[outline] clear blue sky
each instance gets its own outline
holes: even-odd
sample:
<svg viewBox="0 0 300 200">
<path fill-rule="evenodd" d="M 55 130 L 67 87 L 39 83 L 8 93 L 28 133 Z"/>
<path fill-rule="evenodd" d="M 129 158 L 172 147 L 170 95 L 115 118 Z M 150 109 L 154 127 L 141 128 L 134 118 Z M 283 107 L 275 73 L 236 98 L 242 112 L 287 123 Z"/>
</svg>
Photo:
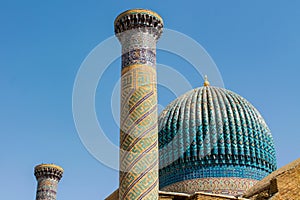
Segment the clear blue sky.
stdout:
<svg viewBox="0 0 300 200">
<path fill-rule="evenodd" d="M 118 172 L 106 167 L 89 154 L 79 139 L 73 120 L 72 111 L 72 91 L 76 74 L 82 62 L 91 50 L 102 41 L 113 35 L 113 21 L 120 12 L 132 8 L 147 8 L 158 12 L 164 19 L 165 27 L 179 31 L 193 38 L 205 48 L 216 63 L 222 75 L 226 87 L 248 99 L 261 113 L 272 131 L 277 151 L 278 167 L 282 166 L 300 157 L 299 141 L 300 137 L 299 125 L 300 113 L 300 85 L 299 81 L 300 67 L 300 2 L 296 0 L 285 1 L 281 0 L 223 1 L 212 0 L 208 1 L 197 0 L 189 1 L 159 0 L 97 1 L 93 0 L 81 1 L 27 1 L 1 0 L 0 5 L 0 97 L 1 101 L 0 122 L 1 143 L 0 148 L 0 166 L 1 172 L 0 189 L 1 199 L 35 199 L 36 183 L 33 173 L 34 166 L 42 162 L 60 164 L 66 171 L 59 186 L 58 199 L 85 199 L 94 200 L 103 199 L 118 187 Z M 118 143 L 118 128 L 111 118 L 110 102 L 101 98 L 101 94 L 97 94 L 97 112 L 99 119 L 103 119 L 108 136 L 113 142 Z M 110 66 L 105 79 L 100 82 L 98 87 L 108 94 L 120 75 L 120 63 L 118 59 Z M 190 66 L 183 66 L 185 62 L 174 62 L 171 56 L 162 52 L 158 58 L 158 62 L 171 66 L 183 72 Z M 162 88 L 159 88 L 159 102 L 166 106 L 174 97 Z M 194 88 L 202 85 L 203 80 L 186 70 L 186 75 Z"/>
</svg>

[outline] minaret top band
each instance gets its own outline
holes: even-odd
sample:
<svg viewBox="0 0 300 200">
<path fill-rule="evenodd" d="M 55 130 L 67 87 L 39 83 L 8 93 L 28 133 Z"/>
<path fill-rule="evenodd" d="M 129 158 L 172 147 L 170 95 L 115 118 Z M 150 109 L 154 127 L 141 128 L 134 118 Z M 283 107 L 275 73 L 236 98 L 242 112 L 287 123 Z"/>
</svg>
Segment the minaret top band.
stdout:
<svg viewBox="0 0 300 200">
<path fill-rule="evenodd" d="M 133 10 L 128 10 L 120 14 L 116 19 L 114 23 L 115 29 L 115 34 L 119 34 L 123 32 L 128 30 L 137 29 L 141 28 L 143 31 L 143 28 L 150 28 L 152 33 L 154 33 L 157 38 L 159 38 L 162 32 L 163 26 L 163 21 L 161 17 L 156 13 L 152 11 L 144 9 L 131 9 Z"/>
<path fill-rule="evenodd" d="M 63 172 L 64 171 L 63 168 L 57 165 L 51 164 L 39 164 L 41 165 L 37 165 L 35 168 L 35 170 L 37 170 L 41 168 L 48 168 L 46 167 L 52 168 L 56 168 L 58 170 Z"/>
<path fill-rule="evenodd" d="M 37 179 L 41 177 L 45 177 L 54 178 L 58 180 L 60 180 L 62 176 L 64 169 L 59 166 L 52 164 L 39 164 L 41 165 L 37 165 L 34 170 L 34 173 Z"/>
</svg>

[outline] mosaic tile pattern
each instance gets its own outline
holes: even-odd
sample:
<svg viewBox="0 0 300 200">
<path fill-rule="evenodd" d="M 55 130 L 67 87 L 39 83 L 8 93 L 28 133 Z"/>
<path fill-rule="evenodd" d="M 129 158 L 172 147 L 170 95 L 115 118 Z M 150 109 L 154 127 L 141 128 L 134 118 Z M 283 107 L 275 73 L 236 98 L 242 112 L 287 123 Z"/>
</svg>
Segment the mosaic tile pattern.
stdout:
<svg viewBox="0 0 300 200">
<path fill-rule="evenodd" d="M 141 48 L 143 49 L 134 49 L 130 51 L 123 54 L 122 57 L 122 67 L 124 68 L 130 66 L 130 65 L 141 64 L 152 66 L 155 66 L 156 62 L 156 57 L 155 52 L 149 49 Z"/>
<path fill-rule="evenodd" d="M 229 195 L 233 196 L 237 196 L 241 195 L 247 190 L 253 186 L 254 184 L 258 182 L 259 181 L 248 179 L 238 178 L 234 178 L 230 177 L 228 178 L 209 178 L 193 179 L 179 182 L 168 186 L 164 188 L 162 188 L 163 191 L 174 192 L 181 192 L 193 194 L 195 190 L 210 193 Z"/>
<path fill-rule="evenodd" d="M 152 11 L 138 10 L 131 10 L 121 14 L 115 21 L 115 31 L 119 40 L 122 45 L 122 64 L 121 91 L 120 150 L 120 170 L 119 199 L 125 200 L 146 199 L 153 200 L 158 199 L 158 154 L 157 99 L 156 76 L 156 43 L 162 28 L 157 27 L 158 18 L 154 15 Z"/>
<path fill-rule="evenodd" d="M 62 176 L 63 172 L 62 168 L 59 167 L 55 165 L 49 164 L 43 164 L 35 167 L 35 171 L 34 173 L 38 182 L 36 197 L 36 200 L 56 200 L 56 196 L 58 183 L 60 180 Z"/>
<path fill-rule="evenodd" d="M 250 103 L 240 96 L 232 92 L 225 89 L 209 86 L 205 86 L 191 91 L 173 101 L 161 114 L 159 118 L 159 146 L 160 174 L 160 188 L 164 188 L 170 185 L 186 180 L 190 180 L 202 178 L 216 177 L 220 178 L 227 177 L 232 177 L 243 178 L 253 180 L 259 180 L 276 169 L 276 162 L 275 151 L 272 137 L 270 131 L 265 122 L 259 113 Z M 193 187 L 195 191 L 201 191 L 201 188 Z"/>
<path fill-rule="evenodd" d="M 186 165 L 179 165 L 175 167 L 173 166 L 169 166 L 165 169 L 163 174 L 160 172 L 160 187 L 163 188 L 174 183 L 179 182 L 183 180 L 187 180 L 203 178 L 215 178 L 234 177 L 238 178 L 251 177 L 251 180 L 260 180 L 269 174 L 269 173 L 258 169 L 244 166 L 220 166 L 222 165 L 214 166 L 207 166 L 199 164 L 197 165 L 194 163 L 189 165 L 185 164 Z M 177 170 L 173 170 L 174 167 Z"/>
</svg>

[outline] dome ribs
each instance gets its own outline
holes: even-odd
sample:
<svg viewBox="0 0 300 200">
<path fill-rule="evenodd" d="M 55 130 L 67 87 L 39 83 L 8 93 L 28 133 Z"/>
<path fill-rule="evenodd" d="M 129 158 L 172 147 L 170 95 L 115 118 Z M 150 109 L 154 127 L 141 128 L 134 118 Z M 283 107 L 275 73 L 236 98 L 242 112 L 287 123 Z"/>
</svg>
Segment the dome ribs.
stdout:
<svg viewBox="0 0 300 200">
<path fill-rule="evenodd" d="M 216 112 L 217 130 L 218 138 L 218 142 L 219 148 L 218 146 L 219 154 L 219 163 L 224 164 L 225 164 L 225 159 L 224 161 L 225 155 L 225 145 L 224 132 L 223 128 L 224 124 L 222 118 L 223 120 L 225 115 L 224 113 L 226 112 L 226 108 L 224 104 L 223 100 L 218 93 L 214 90 L 212 90 L 213 98 Z"/>
<path fill-rule="evenodd" d="M 179 156 L 179 163 L 183 163 L 184 161 L 184 154 L 186 150 L 185 148 L 185 144 L 184 137 L 185 139 L 184 130 L 184 124 L 186 119 L 185 118 L 185 107 L 187 99 L 188 98 L 183 98 L 183 101 L 181 101 L 181 105 L 185 105 L 184 106 L 180 106 L 179 110 L 179 114 L 178 118 L 177 123 L 179 126 L 177 130 L 178 140 Z"/>
<path fill-rule="evenodd" d="M 165 161 L 166 161 L 166 157 L 167 153 L 166 150 L 165 150 L 168 143 L 167 142 L 167 136 L 168 132 L 166 129 L 167 126 L 165 126 L 168 122 L 170 119 L 172 115 L 170 115 L 170 110 L 168 107 L 172 108 L 171 107 L 170 104 L 160 115 L 158 121 L 159 122 L 158 124 L 159 130 L 158 128 L 159 138 L 159 154 L 160 158 L 159 167 L 161 169 L 165 166 L 167 165 Z"/>
<path fill-rule="evenodd" d="M 250 114 L 252 116 L 252 120 L 250 121 L 255 121 L 260 122 L 256 125 L 258 132 L 257 139 L 260 145 L 259 151 L 256 155 L 259 153 L 260 157 L 256 159 L 260 160 L 257 163 L 258 167 L 268 172 L 271 172 L 276 169 L 276 166 L 274 170 L 274 168 L 276 162 L 277 161 L 273 162 L 270 160 L 276 156 L 269 153 L 270 149 L 274 149 L 274 147 L 272 147 L 273 141 L 270 131 L 265 122 L 258 111 L 250 104 L 248 103 L 249 104 L 243 103 L 246 101 L 241 98 L 240 102 L 242 102 L 244 106 Z M 255 151 L 257 151 L 257 147 L 256 146 Z"/>
<path fill-rule="evenodd" d="M 196 143 L 197 129 L 197 118 L 196 120 L 197 114 L 196 116 L 197 109 L 196 107 L 198 95 L 200 93 L 197 91 L 192 91 L 194 92 L 192 97 L 190 109 L 190 114 L 189 118 L 190 118 L 189 122 L 190 132 L 190 141 L 191 145 L 190 146 L 190 152 L 191 158 L 194 162 L 197 158 L 197 147 Z"/>
<path fill-rule="evenodd" d="M 260 167 L 265 170 L 269 172 L 271 172 L 271 171 L 268 167 L 267 169 L 268 164 L 266 163 L 272 163 L 272 168 L 275 168 L 274 171 L 276 168 L 276 164 L 273 163 L 275 162 L 266 161 L 270 159 L 267 158 L 275 158 L 275 155 L 273 156 L 270 155 L 267 150 L 267 144 L 272 138 L 270 132 L 270 130 L 268 129 L 266 124 L 260 114 L 253 106 L 249 105 L 250 108 L 249 109 L 252 113 L 255 118 L 256 121 L 259 121 L 259 124 L 257 125 L 259 132 L 258 137 L 259 145 L 260 143 L 259 149 L 260 157 L 258 162 Z M 269 137 L 265 137 L 268 135 L 269 135 Z M 272 143 L 273 145 L 273 140 Z M 268 153 L 268 157 L 267 155 Z"/>
<path fill-rule="evenodd" d="M 232 96 L 233 99 L 234 97 L 237 103 L 237 108 L 239 111 L 242 125 L 242 129 L 244 137 L 243 141 L 244 145 L 245 164 L 248 165 L 250 164 L 250 155 L 251 157 L 250 151 L 251 153 L 250 146 L 251 141 L 250 143 L 249 137 L 251 137 L 253 138 L 253 133 L 251 132 L 250 134 L 249 129 L 252 129 L 251 120 L 248 112 L 245 108 L 245 107 L 241 101 L 240 98 L 236 97 L 230 93 L 228 94 Z M 254 144 L 254 140 L 253 140 L 253 144 Z M 242 105 L 244 106 L 241 106 Z"/>
<path fill-rule="evenodd" d="M 232 155 L 234 154 L 233 149 L 234 147 L 232 142 L 233 142 L 231 135 L 232 127 L 232 120 L 230 120 L 231 118 L 231 110 L 225 95 L 222 91 L 219 91 L 219 93 L 222 98 L 224 104 L 225 110 L 224 115 L 226 116 L 223 118 L 224 122 L 224 134 L 226 149 L 226 158 L 225 156 L 226 163 L 231 164 L 232 164 Z"/>
<path fill-rule="evenodd" d="M 262 126 L 262 120 L 260 115 L 256 109 L 256 112 L 253 113 L 256 118 L 260 123 L 258 124 L 259 134 L 259 140 L 260 148 L 259 148 L 261 159 L 259 161 L 260 167 L 264 169 L 264 170 L 268 170 L 266 168 L 266 161 L 265 154 L 266 156 L 265 149 L 265 135 L 264 128 Z M 254 107 L 253 109 L 255 109 Z"/>
<path fill-rule="evenodd" d="M 175 106 L 174 109 L 173 117 L 170 121 L 169 123 L 171 123 L 170 128 L 172 134 L 168 134 L 169 138 L 168 143 L 169 141 L 168 146 L 169 148 L 167 149 L 169 156 L 170 154 L 169 158 L 168 163 L 172 164 L 180 157 L 180 153 L 179 144 L 178 145 L 179 140 L 178 137 L 180 137 L 178 131 L 179 127 L 180 129 L 178 122 L 178 118 L 180 114 L 181 101 L 178 101 Z"/>
<path fill-rule="evenodd" d="M 232 107 L 230 100 L 226 94 L 222 89 L 221 92 L 224 96 L 225 104 L 227 108 L 227 112 L 229 119 L 228 118 L 229 122 L 230 133 L 231 138 L 232 152 L 233 159 L 232 160 L 234 164 L 238 164 L 238 151 L 237 140 L 236 123 L 235 116 L 234 118 L 235 112 Z"/>
<path fill-rule="evenodd" d="M 217 157 L 218 153 L 218 147 L 217 140 L 218 142 L 217 135 L 217 131 L 216 116 L 215 111 L 216 111 L 211 90 L 209 87 L 205 87 L 208 93 L 208 107 L 209 113 L 208 111 L 209 117 L 209 132 L 210 138 L 211 152 L 210 161 L 213 163 L 218 163 Z"/>
<path fill-rule="evenodd" d="M 186 100 L 185 118 L 189 120 L 184 120 L 184 139 L 185 143 L 184 145 L 186 149 L 185 152 L 185 159 L 187 162 L 191 160 L 191 149 L 193 140 L 195 133 L 192 128 L 194 126 L 195 126 L 193 122 L 194 120 L 195 113 L 193 107 L 192 108 L 192 103 L 194 95 L 194 91 L 192 91 L 188 98 L 187 102 Z"/>
<path fill-rule="evenodd" d="M 159 126 L 159 130 L 162 129 L 162 131 L 160 131 L 160 135 L 159 135 L 160 137 L 162 133 L 163 135 L 163 142 L 164 142 L 162 146 L 164 148 L 160 149 L 160 155 L 162 155 L 160 159 L 162 166 L 167 166 L 172 163 L 169 163 L 170 152 L 168 150 L 170 149 L 169 140 L 170 135 L 173 134 L 170 130 L 171 130 L 171 123 L 173 115 L 172 112 L 174 112 L 174 108 L 172 107 L 169 108 L 172 110 L 168 110 L 168 117 L 165 126 L 162 127 L 164 128 L 160 128 Z"/>
<path fill-rule="evenodd" d="M 244 154 L 243 135 L 241 121 L 240 113 L 237 107 L 238 102 L 237 102 L 236 98 L 232 97 L 230 94 L 230 92 L 229 91 L 226 95 L 231 105 L 231 107 L 233 111 L 233 118 L 235 122 L 236 136 L 237 141 L 236 139 L 237 144 L 238 152 L 237 164 L 245 164 Z"/>
<path fill-rule="evenodd" d="M 241 103 L 244 107 L 246 110 L 248 114 L 250 126 L 249 129 L 249 136 L 251 154 L 251 163 L 253 163 L 255 167 L 259 167 L 257 164 L 257 160 L 259 153 L 257 147 L 258 143 L 257 141 L 258 135 L 257 124 L 255 123 L 255 119 L 253 115 L 253 114 L 249 108 L 248 104 L 243 101 L 241 101 Z"/>
<path fill-rule="evenodd" d="M 256 155 L 255 141 L 254 134 L 253 130 L 254 130 L 252 121 L 251 114 L 248 109 L 246 105 L 241 101 L 240 103 L 242 104 L 245 110 L 245 114 L 247 119 L 247 126 L 249 135 L 248 139 L 249 137 L 249 146 L 251 159 L 254 160 L 254 159 Z"/>
<path fill-rule="evenodd" d="M 197 152 L 198 160 L 202 161 L 203 162 L 204 153 L 203 140 L 202 135 L 203 137 L 203 131 L 202 116 L 203 104 L 202 102 L 203 90 L 199 90 L 197 97 L 196 112 L 196 122 L 197 128 L 196 126 L 197 131 L 196 134 L 196 138 Z M 203 164 L 202 162 L 201 164 Z"/>
<path fill-rule="evenodd" d="M 164 151 L 162 152 L 163 156 L 163 163 L 164 163 L 163 167 L 167 166 L 173 163 L 169 161 L 172 161 L 173 154 L 176 153 L 176 149 L 175 148 L 172 152 L 172 147 L 173 143 L 171 143 L 172 139 L 176 133 L 174 133 L 173 124 L 172 124 L 174 116 L 177 116 L 174 114 L 177 107 L 177 105 L 179 101 L 177 99 L 177 101 L 171 104 L 170 106 L 170 110 L 166 126 L 164 137 L 165 139 L 165 145 L 163 149 Z"/>
<path fill-rule="evenodd" d="M 255 155 L 254 160 L 255 158 L 255 166 L 261 168 L 261 156 L 260 145 L 260 141 L 259 141 L 261 138 L 259 126 L 257 123 L 257 118 L 253 112 L 253 108 L 252 108 L 247 104 L 245 104 L 245 106 L 248 110 L 249 111 L 252 124 L 252 126 L 254 129 L 253 135 L 254 141 Z"/>
<path fill-rule="evenodd" d="M 206 89 L 203 90 L 202 102 L 202 106 L 203 110 L 202 109 L 203 114 L 202 117 L 202 121 L 203 127 L 202 125 L 203 132 L 202 137 L 203 135 L 204 149 L 204 161 L 206 162 L 208 161 L 208 157 L 211 153 L 210 138 L 209 130 L 210 126 L 209 121 L 208 104 L 208 97 Z"/>
</svg>

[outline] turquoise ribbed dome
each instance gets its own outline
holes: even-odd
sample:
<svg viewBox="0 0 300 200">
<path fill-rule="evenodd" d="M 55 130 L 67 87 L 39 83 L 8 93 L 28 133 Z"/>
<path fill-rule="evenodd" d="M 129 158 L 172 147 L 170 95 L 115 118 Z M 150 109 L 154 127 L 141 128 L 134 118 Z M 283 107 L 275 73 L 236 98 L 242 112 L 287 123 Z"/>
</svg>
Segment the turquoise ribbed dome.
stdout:
<svg viewBox="0 0 300 200">
<path fill-rule="evenodd" d="M 176 184 L 190 180 L 200 180 L 210 178 L 219 179 L 226 178 L 237 178 L 243 180 L 259 180 L 261 179 L 276 169 L 276 164 L 275 151 L 272 137 L 269 129 L 259 112 L 244 98 L 226 89 L 209 86 L 204 86 L 188 92 L 175 100 L 164 109 L 159 118 L 159 136 L 160 186 L 161 189 L 167 188 L 172 185 L 172 188 L 176 188 Z M 180 192 L 195 192 L 203 190 L 202 186 L 192 183 L 196 186 L 194 188 L 184 189 Z M 230 193 L 238 193 L 244 189 L 230 186 L 227 190 L 238 190 Z M 204 190 L 210 192 L 214 192 L 212 187 Z M 226 190 L 226 186 L 222 186 L 222 190 Z M 225 191 L 220 191 L 223 193 L 228 193 Z"/>
</svg>

